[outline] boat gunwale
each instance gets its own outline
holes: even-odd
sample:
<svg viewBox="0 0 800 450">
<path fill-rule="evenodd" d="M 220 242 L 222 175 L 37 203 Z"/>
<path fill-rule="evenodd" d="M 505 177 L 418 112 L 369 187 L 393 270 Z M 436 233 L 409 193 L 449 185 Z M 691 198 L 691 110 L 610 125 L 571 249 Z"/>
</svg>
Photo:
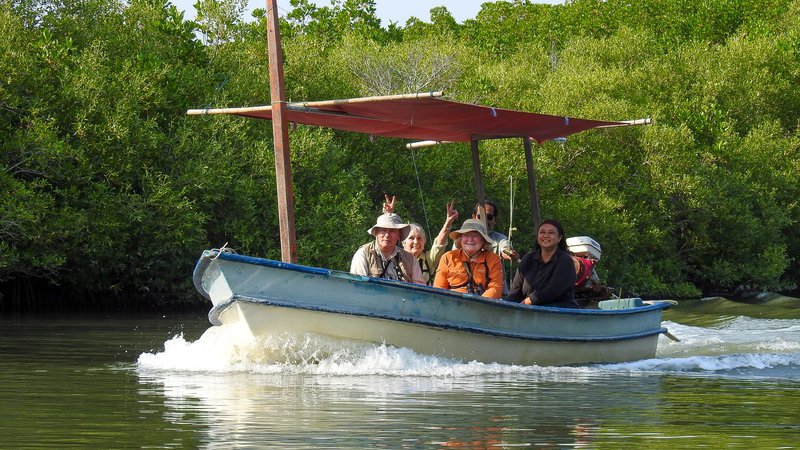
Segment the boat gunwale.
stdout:
<svg viewBox="0 0 800 450">
<path fill-rule="evenodd" d="M 556 314 L 583 315 L 615 315 L 640 314 L 648 311 L 669 309 L 671 305 L 665 302 L 658 302 L 643 306 L 631 308 L 606 310 L 600 309 L 565 308 L 534 305 L 529 305 L 501 299 L 492 299 L 473 294 L 461 293 L 439 288 L 400 281 L 352 274 L 347 272 L 283 262 L 270 259 L 237 254 L 214 249 L 204 251 L 202 257 L 195 268 L 194 285 L 205 297 L 210 298 L 202 285 L 201 274 L 214 258 L 247 264 L 276 268 L 317 275 L 351 279 L 352 280 L 404 289 L 420 291 L 467 301 L 483 303 L 502 308 L 538 310 Z"/>
</svg>

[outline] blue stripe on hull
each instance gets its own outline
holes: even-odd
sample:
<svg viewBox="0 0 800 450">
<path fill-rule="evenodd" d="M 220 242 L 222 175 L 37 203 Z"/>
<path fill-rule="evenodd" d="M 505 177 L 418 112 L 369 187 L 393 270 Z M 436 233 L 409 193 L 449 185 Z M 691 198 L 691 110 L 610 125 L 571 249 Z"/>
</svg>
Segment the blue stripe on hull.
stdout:
<svg viewBox="0 0 800 450">
<path fill-rule="evenodd" d="M 343 315 L 347 315 L 400 322 L 416 325 L 437 328 L 445 330 L 451 330 L 530 341 L 567 342 L 609 342 L 631 340 L 661 334 L 667 332 L 667 328 L 659 328 L 631 334 L 607 336 L 550 336 L 525 334 L 506 332 L 482 328 L 455 325 L 450 323 L 432 321 L 416 318 L 408 318 L 378 314 L 373 313 L 343 312 L 334 309 L 321 307 L 301 307 L 272 299 L 257 299 L 238 296 L 225 303 L 214 307 L 209 313 L 209 318 L 214 325 L 221 325 L 218 317 L 226 308 L 231 307 L 237 302 L 241 301 L 268 306 L 312 311 Z"/>
<path fill-rule="evenodd" d="M 567 364 L 609 361 L 614 362 L 652 357 L 655 353 L 659 335 L 668 331 L 661 326 L 661 312 L 669 304 L 656 304 L 634 308 L 609 310 L 558 308 L 525 305 L 397 281 L 367 277 L 343 272 L 215 251 L 205 251 L 195 267 L 194 283 L 199 292 L 214 303 L 208 319 L 215 325 L 243 322 L 256 335 L 278 332 L 313 332 L 342 338 L 404 346 L 426 353 L 469 359 L 528 363 Z"/>
</svg>

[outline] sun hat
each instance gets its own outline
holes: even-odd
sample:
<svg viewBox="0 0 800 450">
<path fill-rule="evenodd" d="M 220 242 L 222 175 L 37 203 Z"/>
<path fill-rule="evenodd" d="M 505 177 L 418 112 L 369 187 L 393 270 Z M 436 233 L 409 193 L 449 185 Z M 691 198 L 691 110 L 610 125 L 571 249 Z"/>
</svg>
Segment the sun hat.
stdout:
<svg viewBox="0 0 800 450">
<path fill-rule="evenodd" d="M 394 213 L 386 213 L 379 216 L 376 221 L 376 224 L 368 230 L 368 234 L 376 236 L 375 231 L 376 228 L 392 229 L 396 229 L 400 230 L 400 241 L 404 241 L 410 232 L 410 225 L 402 222 L 400 216 Z"/>
<path fill-rule="evenodd" d="M 473 231 L 477 232 L 485 239 L 484 249 L 491 250 L 494 243 L 494 240 L 489 237 L 485 227 L 481 221 L 476 219 L 466 219 L 460 229 L 450 232 L 449 237 L 455 241 L 458 248 L 460 248 L 460 244 L 457 240 L 465 233 Z"/>
</svg>

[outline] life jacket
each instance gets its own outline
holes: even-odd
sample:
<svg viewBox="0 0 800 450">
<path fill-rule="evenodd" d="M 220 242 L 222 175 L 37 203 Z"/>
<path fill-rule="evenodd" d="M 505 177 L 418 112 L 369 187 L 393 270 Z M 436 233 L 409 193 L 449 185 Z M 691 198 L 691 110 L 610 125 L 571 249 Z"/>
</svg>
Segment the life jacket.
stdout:
<svg viewBox="0 0 800 450">
<path fill-rule="evenodd" d="M 386 273 L 390 264 L 394 264 L 398 279 L 402 281 L 413 282 L 411 278 L 413 271 L 413 266 L 416 262 L 413 255 L 400 248 L 397 248 L 397 253 L 389 260 L 384 263 L 382 258 L 379 254 L 374 241 L 361 246 L 364 250 L 368 264 L 369 270 L 369 277 L 386 278 Z"/>
<path fill-rule="evenodd" d="M 592 259 L 572 255 L 573 260 L 576 272 L 576 281 L 575 286 L 577 287 L 581 286 L 592 276 L 594 268 L 596 261 Z"/>
</svg>

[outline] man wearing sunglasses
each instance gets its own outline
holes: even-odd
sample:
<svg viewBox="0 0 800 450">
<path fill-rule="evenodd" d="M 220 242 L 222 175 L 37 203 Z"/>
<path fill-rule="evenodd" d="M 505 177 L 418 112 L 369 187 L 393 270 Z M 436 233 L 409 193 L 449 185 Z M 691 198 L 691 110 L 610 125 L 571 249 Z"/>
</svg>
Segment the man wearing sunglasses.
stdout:
<svg viewBox="0 0 800 450">
<path fill-rule="evenodd" d="M 494 230 L 497 221 L 498 211 L 496 205 L 487 199 L 484 203 L 484 208 L 486 212 L 486 224 L 489 235 L 495 242 L 493 249 L 498 255 L 507 260 L 514 261 L 519 261 L 519 254 L 509 246 L 508 237 L 500 232 Z M 481 218 L 479 209 L 479 205 L 476 204 L 474 208 L 472 218 L 480 220 Z"/>
<path fill-rule="evenodd" d="M 484 208 L 486 212 L 486 222 L 488 234 L 494 242 L 493 247 L 493 251 L 506 260 L 514 262 L 519 261 L 519 254 L 511 247 L 507 236 L 499 232 L 494 230 L 498 216 L 498 210 L 495 204 L 488 200 L 484 200 Z M 473 211 L 472 218 L 480 220 L 481 218 L 479 204 L 476 204 Z M 508 283 L 504 272 L 503 281 L 503 295 L 508 294 Z M 505 266 L 503 268 L 505 273 Z"/>
</svg>

